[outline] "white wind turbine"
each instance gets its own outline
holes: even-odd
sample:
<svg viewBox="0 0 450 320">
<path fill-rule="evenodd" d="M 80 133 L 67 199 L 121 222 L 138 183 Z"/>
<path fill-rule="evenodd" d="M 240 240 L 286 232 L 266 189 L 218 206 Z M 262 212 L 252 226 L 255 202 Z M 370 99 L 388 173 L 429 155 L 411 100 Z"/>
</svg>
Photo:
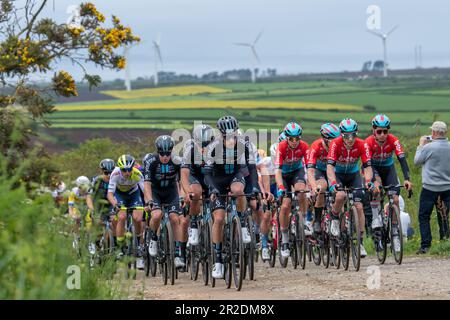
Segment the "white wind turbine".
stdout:
<svg viewBox="0 0 450 320">
<path fill-rule="evenodd" d="M 371 30 L 366 30 L 369 32 L 381 38 L 382 39 L 383 47 L 383 51 L 384 55 L 383 62 L 384 67 L 383 70 L 383 76 L 386 77 L 388 76 L 388 72 L 387 70 L 388 66 L 387 55 L 387 39 L 398 27 L 398 25 L 393 28 L 387 33 L 384 34 L 382 33 Z"/>
<path fill-rule="evenodd" d="M 154 57 L 155 65 L 154 82 L 154 86 L 157 86 L 158 84 L 158 60 L 161 65 L 162 68 L 163 64 L 160 48 L 161 35 L 159 33 L 156 41 L 154 40 L 153 39 Z"/>
<path fill-rule="evenodd" d="M 257 36 L 253 43 L 234 43 L 235 45 L 248 47 L 251 49 L 253 56 L 255 60 L 255 66 L 256 67 L 252 68 L 252 82 L 255 83 L 256 81 L 256 75 L 255 68 L 261 64 L 260 60 L 256 51 L 255 46 L 257 42 L 260 38 L 262 34 L 262 30 Z"/>
<path fill-rule="evenodd" d="M 124 57 L 126 62 L 125 69 L 125 83 L 126 91 L 131 91 L 131 87 L 130 70 L 130 63 L 129 52 L 131 48 L 131 46 L 126 46 L 124 49 Z"/>
</svg>

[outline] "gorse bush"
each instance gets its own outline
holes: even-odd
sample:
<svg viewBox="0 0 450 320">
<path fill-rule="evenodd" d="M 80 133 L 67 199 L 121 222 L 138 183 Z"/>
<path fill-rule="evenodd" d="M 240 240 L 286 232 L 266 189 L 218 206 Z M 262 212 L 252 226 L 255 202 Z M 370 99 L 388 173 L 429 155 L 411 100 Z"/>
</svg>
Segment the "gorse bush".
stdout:
<svg viewBox="0 0 450 320">
<path fill-rule="evenodd" d="M 53 200 L 50 195 L 32 195 L 30 200 L 30 195 L 24 186 L 18 185 L 15 178 L 5 174 L 5 161 L 0 156 L 0 299 L 108 299 L 117 298 L 121 295 L 117 288 L 117 282 L 113 282 L 107 279 L 114 273 L 112 269 L 108 267 L 90 269 L 83 259 L 78 257 L 72 247 L 71 225 L 69 220 L 61 215 L 59 211 L 55 208 Z M 69 289 L 67 283 L 76 284 L 68 278 L 73 274 L 68 272 L 70 266 L 80 269 L 80 289 Z M 21 168 L 26 167 L 29 161 L 22 162 Z"/>
</svg>

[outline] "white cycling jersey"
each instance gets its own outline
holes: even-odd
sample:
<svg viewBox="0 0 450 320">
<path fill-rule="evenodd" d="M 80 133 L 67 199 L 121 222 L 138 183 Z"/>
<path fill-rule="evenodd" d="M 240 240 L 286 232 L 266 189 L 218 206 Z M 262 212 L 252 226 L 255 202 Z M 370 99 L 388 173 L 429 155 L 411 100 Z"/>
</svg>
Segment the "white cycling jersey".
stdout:
<svg viewBox="0 0 450 320">
<path fill-rule="evenodd" d="M 139 189 L 137 188 L 141 188 L 141 190 L 144 190 L 144 178 L 141 172 L 137 168 L 133 168 L 131 176 L 129 178 L 125 178 L 122 174 L 120 168 L 116 167 L 111 174 L 110 180 L 108 188 L 108 192 L 115 193 L 117 188 L 120 192 L 132 194 Z"/>
</svg>

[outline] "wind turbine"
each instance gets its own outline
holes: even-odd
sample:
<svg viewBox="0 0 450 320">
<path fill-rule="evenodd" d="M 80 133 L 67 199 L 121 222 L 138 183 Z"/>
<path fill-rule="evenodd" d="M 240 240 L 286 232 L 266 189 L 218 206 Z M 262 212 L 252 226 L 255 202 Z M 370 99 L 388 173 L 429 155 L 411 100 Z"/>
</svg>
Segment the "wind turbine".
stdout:
<svg viewBox="0 0 450 320">
<path fill-rule="evenodd" d="M 129 52 L 131 48 L 131 46 L 126 46 L 124 49 L 124 57 L 126 62 L 125 69 L 125 83 L 126 91 L 131 91 L 131 86 L 130 73 L 130 69 Z"/>
<path fill-rule="evenodd" d="M 369 32 L 381 38 L 382 39 L 384 56 L 383 65 L 383 77 L 387 77 L 388 75 L 387 66 L 388 68 L 387 55 L 387 39 L 398 27 L 398 25 L 393 28 L 387 33 L 384 34 L 382 33 L 371 30 L 366 30 Z"/>
<path fill-rule="evenodd" d="M 249 47 L 255 60 L 255 67 L 252 71 L 252 82 L 255 83 L 256 81 L 256 74 L 255 69 L 260 63 L 261 63 L 255 48 L 256 43 L 257 43 L 260 38 L 262 34 L 262 30 L 257 36 L 254 41 L 253 43 L 234 43 L 235 45 Z"/>
<path fill-rule="evenodd" d="M 154 59 L 155 63 L 154 85 L 155 86 L 159 85 L 158 84 L 158 60 L 162 67 L 163 63 L 160 48 L 161 35 L 159 33 L 156 42 L 154 39 L 153 41 L 154 55 L 155 55 Z"/>
</svg>

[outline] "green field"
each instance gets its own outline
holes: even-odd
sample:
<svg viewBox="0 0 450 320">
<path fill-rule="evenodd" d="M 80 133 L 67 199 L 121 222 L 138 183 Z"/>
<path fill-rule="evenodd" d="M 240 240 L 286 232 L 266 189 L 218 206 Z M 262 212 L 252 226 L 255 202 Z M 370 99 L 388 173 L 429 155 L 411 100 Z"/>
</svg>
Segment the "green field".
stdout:
<svg viewBox="0 0 450 320">
<path fill-rule="evenodd" d="M 430 77 L 429 79 L 417 78 L 370 79 L 362 81 L 313 81 L 299 82 L 214 84 L 207 87 L 229 90 L 229 92 L 208 93 L 186 94 L 186 87 L 173 87 L 168 90 L 154 89 L 147 89 L 149 97 L 139 97 L 138 92 L 134 98 L 132 92 L 126 95 L 130 98 L 61 104 L 57 106 L 59 110 L 48 117 L 54 128 L 119 128 L 158 129 L 169 130 L 182 127 L 190 130 L 195 120 L 202 120 L 208 123 L 214 123 L 218 117 L 229 113 L 236 116 L 244 129 L 253 128 L 281 129 L 287 121 L 294 119 L 301 123 L 306 134 L 315 135 L 323 122 L 338 122 L 346 117 L 351 117 L 360 123 L 361 132 L 368 133 L 370 129 L 370 119 L 377 113 L 382 112 L 389 115 L 393 123 L 393 129 L 398 135 L 411 136 L 426 132 L 430 123 L 437 119 L 450 122 L 450 79 L 435 79 Z M 237 105 L 249 104 L 244 109 L 232 105 L 235 100 Z M 205 109 L 209 100 L 214 108 Z M 160 92 L 170 92 L 170 95 L 160 96 Z M 292 107 L 292 103 L 300 104 L 302 108 Z M 79 107 L 84 110 L 70 111 L 68 107 L 75 109 Z M 178 109 L 185 104 L 190 108 Z M 153 97 L 152 90 L 159 95 Z M 229 105 L 225 101 L 230 101 L 229 107 L 219 107 Z M 356 108 L 351 111 L 345 108 Z"/>
</svg>

